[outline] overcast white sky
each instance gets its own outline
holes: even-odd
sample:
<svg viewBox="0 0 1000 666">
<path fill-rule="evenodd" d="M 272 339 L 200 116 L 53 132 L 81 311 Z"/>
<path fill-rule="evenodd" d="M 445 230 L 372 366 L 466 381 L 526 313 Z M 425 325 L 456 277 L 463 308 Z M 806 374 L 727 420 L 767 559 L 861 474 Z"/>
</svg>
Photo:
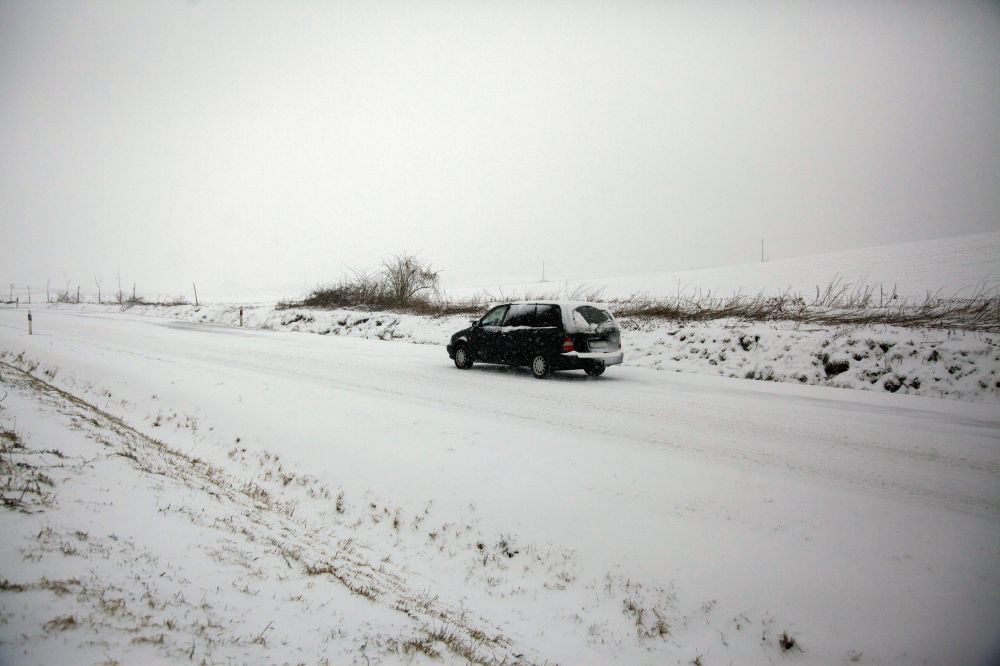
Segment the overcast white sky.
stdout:
<svg viewBox="0 0 1000 666">
<path fill-rule="evenodd" d="M 475 274 L 538 273 L 543 258 L 552 277 L 596 277 L 749 262 L 758 259 L 761 236 L 771 258 L 1000 229 L 1000 3 L 990 2 L 212 2 L 1 0 L 0 16 L 0 279 L 19 284 L 61 284 L 64 276 L 90 290 L 96 273 L 109 285 L 118 263 L 125 282 L 146 290 L 180 293 L 194 280 L 202 290 L 298 285 L 336 278 L 345 266 L 373 266 L 383 254 L 404 250 L 418 252 L 459 283 Z"/>
</svg>

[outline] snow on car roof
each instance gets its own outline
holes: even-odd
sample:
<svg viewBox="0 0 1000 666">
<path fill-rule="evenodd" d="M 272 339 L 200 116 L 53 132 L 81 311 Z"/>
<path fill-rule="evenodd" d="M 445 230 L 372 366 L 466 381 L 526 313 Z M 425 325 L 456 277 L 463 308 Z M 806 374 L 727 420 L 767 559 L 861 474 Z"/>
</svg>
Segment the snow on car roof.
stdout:
<svg viewBox="0 0 1000 666">
<path fill-rule="evenodd" d="M 584 306 L 596 308 L 608 314 L 610 321 L 614 321 L 614 316 L 605 305 L 597 303 L 584 301 L 552 300 L 542 299 L 538 300 L 529 300 L 511 301 L 503 305 L 530 305 L 534 304 L 559 306 L 564 328 L 567 332 L 586 332 L 591 330 L 591 325 L 583 323 L 582 317 L 579 322 L 575 319 L 580 317 L 576 309 Z"/>
<path fill-rule="evenodd" d="M 511 305 L 518 304 L 533 304 L 556 305 L 570 309 L 575 309 L 581 306 L 589 306 L 607 310 L 607 305 L 598 302 L 578 301 L 567 301 L 543 299 L 526 300 L 510 301 L 506 303 Z"/>
</svg>

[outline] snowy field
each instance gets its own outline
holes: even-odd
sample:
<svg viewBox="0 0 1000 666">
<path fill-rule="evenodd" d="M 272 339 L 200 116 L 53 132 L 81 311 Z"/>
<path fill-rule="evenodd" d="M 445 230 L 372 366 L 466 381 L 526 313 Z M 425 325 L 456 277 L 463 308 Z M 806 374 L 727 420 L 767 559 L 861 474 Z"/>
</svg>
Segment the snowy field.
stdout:
<svg viewBox="0 0 1000 666">
<path fill-rule="evenodd" d="M 593 272 L 568 274 L 550 265 L 545 283 L 539 274 L 503 272 L 460 274 L 438 264 L 430 254 L 424 258 L 440 270 L 443 296 L 453 300 L 487 296 L 494 298 L 515 298 L 527 294 L 564 294 L 581 288 L 585 293 L 598 288 L 603 299 L 625 299 L 635 296 L 670 299 L 710 294 L 715 297 L 728 297 L 736 293 L 747 296 L 781 294 L 789 290 L 809 298 L 835 281 L 850 292 L 870 287 L 878 300 L 881 291 L 887 299 L 893 291 L 908 301 L 922 301 L 929 293 L 943 297 L 967 296 L 982 288 L 1000 289 L 1000 231 L 826 253 L 817 255 L 690 270 L 623 275 L 602 273 L 598 266 Z M 340 273 L 318 274 L 315 269 L 298 279 L 276 284 L 243 284 L 222 272 L 199 276 L 197 282 L 200 303 L 273 305 L 278 302 L 300 300 L 315 286 L 339 280 Z M 139 283 L 138 295 L 149 301 L 195 300 L 190 283 L 178 281 L 173 287 L 168 280 L 154 287 Z M 82 284 L 82 301 L 97 300 L 93 283 Z M 28 300 L 27 287 L 20 285 L 11 290 L 23 306 Z M 31 291 L 35 304 L 45 300 L 45 289 L 36 284 Z M 52 293 L 65 288 L 58 280 L 52 284 Z M 105 300 L 115 287 L 106 285 Z M 69 285 L 70 294 L 75 296 L 75 286 Z"/>
<path fill-rule="evenodd" d="M 888 296 L 895 292 L 902 298 L 920 301 L 930 294 L 944 297 L 967 296 L 982 288 L 996 289 L 1000 284 L 1000 232 L 987 233 L 850 250 L 818 255 L 703 269 L 628 276 L 558 276 L 550 274 L 549 282 L 539 283 L 538 278 L 515 280 L 502 276 L 449 280 L 445 273 L 448 298 L 457 299 L 487 293 L 495 296 L 548 292 L 572 292 L 577 289 L 600 288 L 605 299 L 623 299 L 635 296 L 670 298 L 711 294 L 717 297 L 728 297 L 738 293 L 744 295 L 777 295 L 789 290 L 809 298 L 835 281 L 850 292 L 871 287 L 877 299 L 882 291 Z"/>
<path fill-rule="evenodd" d="M 438 344 L 238 328 L 131 314 L 54 308 L 40 311 L 33 337 L 24 330 L 24 310 L 0 309 L 0 428 L 15 502 L 0 514 L 0 663 L 184 663 L 937 664 L 987 664 L 1000 656 L 1000 421 L 994 404 L 891 393 L 620 367 L 596 381 L 576 372 L 537 382 L 527 371 L 481 366 L 458 372 Z"/>
</svg>

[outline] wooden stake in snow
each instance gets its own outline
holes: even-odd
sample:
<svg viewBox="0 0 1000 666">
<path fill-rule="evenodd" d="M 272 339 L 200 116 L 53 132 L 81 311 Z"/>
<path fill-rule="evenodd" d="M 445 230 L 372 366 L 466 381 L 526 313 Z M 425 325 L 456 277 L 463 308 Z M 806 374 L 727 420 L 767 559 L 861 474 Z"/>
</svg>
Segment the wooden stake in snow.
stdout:
<svg viewBox="0 0 1000 666">
<path fill-rule="evenodd" d="M 28 334 L 32 336 L 32 315 L 30 310 L 29 310 L 27 315 L 28 325 Z"/>
<path fill-rule="evenodd" d="M 243 307 L 241 306 L 239 310 L 240 326 L 241 327 L 243 327 Z"/>
<path fill-rule="evenodd" d="M 197 291 L 195 283 L 192 283 L 193 289 L 194 289 L 195 303 L 197 307 L 199 305 Z"/>
</svg>

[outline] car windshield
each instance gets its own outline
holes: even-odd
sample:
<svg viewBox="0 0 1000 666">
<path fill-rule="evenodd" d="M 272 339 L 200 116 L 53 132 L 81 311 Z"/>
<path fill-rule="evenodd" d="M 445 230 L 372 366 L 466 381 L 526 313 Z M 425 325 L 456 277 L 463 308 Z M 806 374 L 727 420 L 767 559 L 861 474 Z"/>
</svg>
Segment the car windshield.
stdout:
<svg viewBox="0 0 1000 666">
<path fill-rule="evenodd" d="M 507 310 L 507 306 L 501 306 L 494 309 L 485 315 L 480 322 L 481 326 L 499 326 L 502 321 Z"/>
</svg>

